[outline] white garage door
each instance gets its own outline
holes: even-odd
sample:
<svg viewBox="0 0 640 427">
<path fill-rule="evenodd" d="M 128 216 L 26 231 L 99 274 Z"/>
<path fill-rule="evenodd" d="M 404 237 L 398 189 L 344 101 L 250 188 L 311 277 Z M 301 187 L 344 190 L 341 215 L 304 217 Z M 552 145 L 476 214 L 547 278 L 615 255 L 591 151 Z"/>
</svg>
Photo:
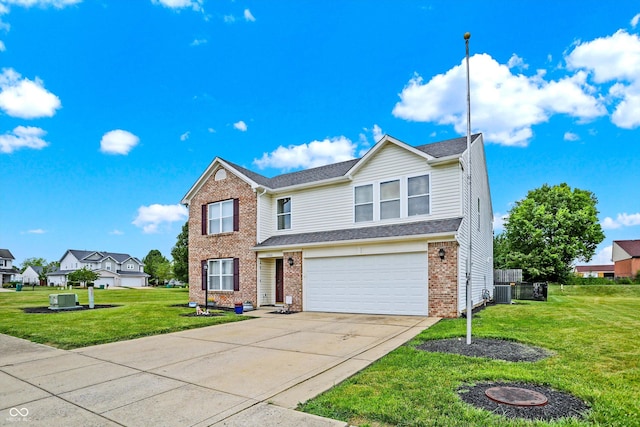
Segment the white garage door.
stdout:
<svg viewBox="0 0 640 427">
<path fill-rule="evenodd" d="M 124 287 L 142 287 L 144 283 L 144 278 L 138 277 L 122 277 L 121 280 L 121 286 Z"/>
<path fill-rule="evenodd" d="M 304 310 L 309 311 L 342 312 L 353 313 L 417 315 L 428 315 L 428 288 L 427 257 L 426 253 L 405 253 L 399 254 L 374 255 L 304 259 Z"/>
</svg>

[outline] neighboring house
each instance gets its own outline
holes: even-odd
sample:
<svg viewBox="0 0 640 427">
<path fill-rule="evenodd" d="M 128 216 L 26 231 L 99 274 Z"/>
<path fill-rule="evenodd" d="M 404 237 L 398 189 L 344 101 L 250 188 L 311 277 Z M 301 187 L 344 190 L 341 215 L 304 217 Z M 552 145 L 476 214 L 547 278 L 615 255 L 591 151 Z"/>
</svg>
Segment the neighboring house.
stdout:
<svg viewBox="0 0 640 427">
<path fill-rule="evenodd" d="M 612 252 L 612 260 L 614 261 L 615 271 L 615 277 L 635 277 L 640 269 L 640 240 L 621 240 L 617 241 L 613 241 Z"/>
<path fill-rule="evenodd" d="M 204 303 L 206 285 L 208 296 L 221 305 L 229 306 L 237 302 L 251 301 L 258 306 L 288 304 L 291 310 L 458 317 L 466 306 L 466 268 L 470 228 L 472 235 L 472 292 L 475 305 L 482 302 L 483 288 L 493 292 L 493 216 L 482 134 L 472 136 L 472 201 L 468 202 L 466 137 L 414 147 L 386 135 L 361 158 L 268 178 L 223 159 L 216 157 L 181 201 L 189 207 L 189 261 L 190 299 Z"/>
<path fill-rule="evenodd" d="M 13 276 L 19 275 L 20 273 L 13 265 L 14 257 L 8 249 L 0 249 L 0 275 L 2 284 L 7 283 L 13 280 Z"/>
<path fill-rule="evenodd" d="M 587 278 L 603 278 L 614 279 L 614 265 L 612 264 L 610 265 L 591 265 L 575 266 L 574 272 L 577 276 Z"/>
<path fill-rule="evenodd" d="M 72 250 L 67 250 L 60 260 L 60 266 L 58 270 L 47 274 L 48 284 L 51 286 L 63 286 L 67 284 L 67 278 L 68 274 L 74 271 L 85 267 L 89 269 L 97 271 L 100 275 L 99 279 L 94 282 L 95 285 L 131 287 L 140 287 L 148 285 L 148 279 L 149 275 L 144 272 L 144 264 L 138 259 L 127 254 L 96 251 Z"/>
<path fill-rule="evenodd" d="M 29 266 L 21 273 L 22 279 L 22 283 L 27 284 L 36 284 L 36 285 L 40 284 L 40 275 L 43 270 L 43 266 Z"/>
</svg>

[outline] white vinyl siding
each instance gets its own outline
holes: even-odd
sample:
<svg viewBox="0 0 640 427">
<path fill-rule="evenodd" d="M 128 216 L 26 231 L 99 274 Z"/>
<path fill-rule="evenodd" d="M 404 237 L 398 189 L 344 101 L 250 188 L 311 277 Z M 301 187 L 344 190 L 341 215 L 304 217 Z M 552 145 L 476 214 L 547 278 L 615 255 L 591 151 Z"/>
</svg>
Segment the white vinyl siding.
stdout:
<svg viewBox="0 0 640 427">
<path fill-rule="evenodd" d="M 482 301 L 482 290 L 487 289 L 491 294 L 493 290 L 493 233 L 492 218 L 493 214 L 487 173 L 485 164 L 484 149 L 481 138 L 472 145 L 472 200 L 468 207 L 468 183 L 466 179 L 467 169 L 460 177 L 459 182 L 462 187 L 461 196 L 467 215 L 459 228 L 458 239 L 460 243 L 459 260 L 459 290 L 458 295 L 460 312 L 466 308 L 466 275 L 468 247 L 469 224 L 466 219 L 471 218 L 472 258 L 472 299 L 475 306 Z M 478 197 L 480 200 L 480 214 L 478 217 L 477 204 Z M 479 228 L 477 222 L 479 218 L 482 222 Z M 466 167 L 466 154 L 463 161 Z"/>
<path fill-rule="evenodd" d="M 403 194 L 407 194 L 407 179 L 415 176 L 429 175 L 430 185 L 430 211 L 428 216 L 409 216 L 405 206 L 400 218 L 386 219 L 383 224 L 462 217 L 461 203 L 460 167 L 458 161 L 442 166 L 430 166 L 426 159 L 393 144 L 389 144 L 376 153 L 365 165 L 355 173 L 351 181 L 297 191 L 289 191 L 285 193 L 261 196 L 261 213 L 260 242 L 273 235 L 311 232 L 353 228 L 378 224 L 374 213 L 374 222 L 355 222 L 355 187 L 400 179 Z M 294 202 L 293 223 L 294 230 L 276 230 L 276 199 L 290 196 Z M 375 211 L 380 208 L 374 197 Z M 374 187 L 374 193 L 379 192 L 379 188 Z"/>
</svg>

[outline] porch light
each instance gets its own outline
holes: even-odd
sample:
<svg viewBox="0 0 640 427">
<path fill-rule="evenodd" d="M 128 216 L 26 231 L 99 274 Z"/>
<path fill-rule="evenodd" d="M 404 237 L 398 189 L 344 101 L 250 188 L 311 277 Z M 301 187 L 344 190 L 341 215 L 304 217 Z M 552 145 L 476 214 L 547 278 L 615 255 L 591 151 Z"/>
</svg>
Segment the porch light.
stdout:
<svg viewBox="0 0 640 427">
<path fill-rule="evenodd" d="M 440 248 L 438 254 L 442 262 L 444 260 L 445 256 L 446 253 L 444 248 Z"/>
<path fill-rule="evenodd" d="M 288 261 L 289 266 L 293 266 L 294 265 L 294 261 L 292 257 L 290 257 L 289 256 Z"/>
</svg>

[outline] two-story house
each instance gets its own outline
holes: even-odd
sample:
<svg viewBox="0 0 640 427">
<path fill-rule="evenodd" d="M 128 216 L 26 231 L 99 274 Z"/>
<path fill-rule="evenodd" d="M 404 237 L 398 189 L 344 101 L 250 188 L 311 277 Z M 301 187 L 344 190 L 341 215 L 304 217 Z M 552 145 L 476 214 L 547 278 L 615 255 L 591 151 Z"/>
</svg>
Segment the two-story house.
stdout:
<svg viewBox="0 0 640 427">
<path fill-rule="evenodd" d="M 11 252 L 7 249 L 0 249 L 0 276 L 2 284 L 7 283 L 13 280 L 13 277 L 21 273 L 13 266 L 13 262 L 15 259 Z"/>
<path fill-rule="evenodd" d="M 60 266 L 58 270 L 47 274 L 47 281 L 50 286 L 65 286 L 67 283 L 67 277 L 69 273 L 79 269 L 86 268 L 94 270 L 100 274 L 99 279 L 94 282 L 95 286 L 105 285 L 104 286 L 140 287 L 148 285 L 148 274 L 144 272 L 144 265 L 138 258 L 130 256 L 129 254 L 98 251 L 74 250 L 67 250 L 60 260 Z"/>
<path fill-rule="evenodd" d="M 482 134 L 471 137 L 471 201 L 469 195 L 467 137 L 417 146 L 412 146 L 386 135 L 361 158 L 269 178 L 216 157 L 183 198 L 182 203 L 189 207 L 189 271 L 191 300 L 204 303 L 205 291 L 220 305 L 232 306 L 234 302 L 250 301 L 258 306 L 286 304 L 293 310 L 458 317 L 466 307 L 466 274 L 468 254 L 471 253 L 471 282 L 474 305 L 481 303 L 484 289 L 492 293 L 493 273 L 493 248 L 492 209 Z"/>
</svg>

